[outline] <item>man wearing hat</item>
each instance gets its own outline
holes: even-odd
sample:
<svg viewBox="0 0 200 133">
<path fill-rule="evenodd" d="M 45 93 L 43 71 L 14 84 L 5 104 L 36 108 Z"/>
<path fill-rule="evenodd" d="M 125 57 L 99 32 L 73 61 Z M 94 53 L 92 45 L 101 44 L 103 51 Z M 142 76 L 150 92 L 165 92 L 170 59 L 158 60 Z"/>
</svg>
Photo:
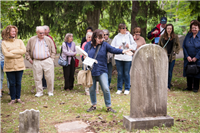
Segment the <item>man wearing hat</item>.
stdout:
<svg viewBox="0 0 200 133">
<path fill-rule="evenodd" d="M 167 21 L 167 18 L 166 17 L 162 17 L 159 24 L 149 32 L 148 33 L 148 38 L 149 40 L 153 39 L 152 42 L 153 43 L 158 44 L 159 40 L 159 37 L 163 34 L 164 34 L 165 29 Z"/>
</svg>

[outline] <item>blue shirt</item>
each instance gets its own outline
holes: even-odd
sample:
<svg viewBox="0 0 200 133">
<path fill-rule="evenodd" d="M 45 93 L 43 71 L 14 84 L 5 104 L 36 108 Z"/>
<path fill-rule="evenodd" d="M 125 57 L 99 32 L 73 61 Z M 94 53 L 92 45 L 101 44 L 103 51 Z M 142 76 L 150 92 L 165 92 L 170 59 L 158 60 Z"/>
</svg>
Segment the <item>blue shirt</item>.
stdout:
<svg viewBox="0 0 200 133">
<path fill-rule="evenodd" d="M 185 38 L 183 44 L 184 60 L 184 64 L 183 75 L 186 76 L 185 69 L 188 63 L 187 57 L 190 56 L 192 58 L 196 57 L 197 59 L 196 63 L 199 67 L 200 65 L 200 30 L 194 39 L 193 34 L 194 33 L 188 33 Z M 200 78 L 200 73 L 194 76 L 196 78 Z"/>
<path fill-rule="evenodd" d="M 122 52 L 123 50 L 115 48 L 110 45 L 106 42 L 103 42 L 96 57 L 96 59 L 98 62 L 98 63 L 93 65 L 92 74 L 92 76 L 99 76 L 104 73 L 108 73 L 107 64 L 107 52 L 113 53 L 116 54 L 122 54 Z M 87 55 L 91 58 L 95 58 L 94 57 L 97 47 L 95 48 L 91 45 L 91 41 L 89 42 L 85 45 L 84 50 L 89 54 Z"/>
</svg>

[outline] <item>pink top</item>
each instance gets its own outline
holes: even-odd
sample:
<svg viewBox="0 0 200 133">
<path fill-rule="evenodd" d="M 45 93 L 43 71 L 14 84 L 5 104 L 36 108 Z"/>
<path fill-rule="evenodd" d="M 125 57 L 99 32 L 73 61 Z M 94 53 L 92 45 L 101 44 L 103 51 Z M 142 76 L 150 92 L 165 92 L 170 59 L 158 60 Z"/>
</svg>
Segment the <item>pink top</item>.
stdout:
<svg viewBox="0 0 200 133">
<path fill-rule="evenodd" d="M 81 48 L 84 50 L 84 48 L 87 43 L 87 41 L 83 43 Z M 79 56 L 82 58 L 82 55 Z"/>
</svg>

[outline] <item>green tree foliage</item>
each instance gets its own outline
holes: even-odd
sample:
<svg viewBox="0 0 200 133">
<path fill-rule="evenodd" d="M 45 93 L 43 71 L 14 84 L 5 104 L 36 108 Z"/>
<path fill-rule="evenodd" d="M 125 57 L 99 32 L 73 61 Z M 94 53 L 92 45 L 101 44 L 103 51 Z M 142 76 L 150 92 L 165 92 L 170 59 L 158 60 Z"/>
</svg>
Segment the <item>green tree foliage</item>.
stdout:
<svg viewBox="0 0 200 133">
<path fill-rule="evenodd" d="M 15 22 L 21 21 L 20 15 L 21 11 L 23 11 L 24 9 L 24 11 L 28 10 L 28 4 L 29 3 L 25 2 L 22 4 L 18 4 L 17 1 L 1 1 L 1 28 L 4 28 L 8 25 L 10 25 L 14 23 Z"/>
<path fill-rule="evenodd" d="M 98 17 L 96 22 L 95 23 L 91 22 L 94 18 L 89 19 L 88 14 L 93 13 L 94 17 L 96 17 L 94 10 L 99 10 L 101 11 L 103 4 L 108 2 L 96 1 L 78 1 L 80 2 L 74 1 L 28 1 L 29 5 L 28 10 L 24 10 L 20 11 L 19 18 L 21 19 L 18 21 L 13 21 L 13 24 L 17 26 L 19 28 L 20 32 L 19 34 L 23 35 L 23 36 L 30 33 L 35 33 L 35 27 L 38 26 L 42 25 L 46 25 L 50 26 L 51 30 L 58 34 L 60 34 L 62 39 L 63 39 L 65 34 L 70 32 L 74 34 L 78 37 L 86 36 L 85 35 L 85 30 L 88 26 L 92 25 L 92 26 L 96 24 L 98 29 L 98 25 L 99 21 L 98 22 L 99 17 Z M 22 4 L 20 5 L 27 3 L 27 2 L 22 1 L 18 1 L 17 4 Z"/>
<path fill-rule="evenodd" d="M 191 14 L 196 14 L 197 15 L 197 19 L 200 23 L 200 1 L 190 1 L 190 3 L 189 8 L 192 9 Z"/>
<path fill-rule="evenodd" d="M 118 32 L 118 25 L 121 23 L 125 23 L 129 29 L 130 31 L 131 13 L 131 2 L 129 1 L 108 1 L 108 2 L 103 4 L 103 6 L 100 20 L 100 24 L 99 28 L 103 29 L 107 29 L 111 32 L 111 36 L 109 37 L 113 38 Z"/>
<path fill-rule="evenodd" d="M 161 18 L 163 15 L 164 17 L 165 11 L 161 9 L 158 5 L 156 1 L 132 1 L 135 2 L 139 2 L 135 5 L 139 5 L 138 11 L 137 11 L 132 12 L 132 17 L 133 17 L 136 19 L 131 21 L 132 24 L 131 31 L 137 26 L 141 27 L 142 31 L 142 35 L 145 39 L 146 37 L 147 32 L 148 32 L 160 22 L 156 21 Z M 147 23 L 150 22 L 152 24 L 148 30 L 147 28 Z M 135 12 L 138 14 L 134 14 L 134 12 Z M 133 26 L 134 24 L 134 28 Z"/>
</svg>

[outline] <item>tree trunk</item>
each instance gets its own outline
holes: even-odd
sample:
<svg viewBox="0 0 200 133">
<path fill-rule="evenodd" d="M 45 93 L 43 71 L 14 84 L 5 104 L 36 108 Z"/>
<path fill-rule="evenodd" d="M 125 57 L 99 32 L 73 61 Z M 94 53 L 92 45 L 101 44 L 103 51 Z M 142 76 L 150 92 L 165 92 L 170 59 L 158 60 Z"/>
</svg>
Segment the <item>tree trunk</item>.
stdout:
<svg viewBox="0 0 200 133">
<path fill-rule="evenodd" d="M 146 35 L 147 21 L 148 7 L 145 2 L 145 0 L 141 6 L 142 7 L 143 7 L 144 14 L 144 18 L 145 18 L 141 24 L 144 26 L 141 26 L 142 30 L 142 31 L 141 35 L 145 38 L 143 39 L 146 39 Z M 152 1 L 151 0 L 151 2 L 152 2 Z"/>
<path fill-rule="evenodd" d="M 178 16 L 176 15 L 176 23 L 178 21 Z M 178 2 L 177 2 L 177 7 L 179 5 L 180 0 L 178 0 Z M 176 12 L 178 11 L 178 7 L 176 8 Z M 176 13 L 176 14 L 178 14 Z"/>
<path fill-rule="evenodd" d="M 87 14 L 87 20 L 88 26 L 92 27 L 94 31 L 95 30 L 98 29 L 99 21 L 100 13 L 100 9 L 96 9 L 95 11 L 95 9 L 92 11 L 88 11 Z"/>
<path fill-rule="evenodd" d="M 133 29 L 138 26 L 136 19 L 137 13 L 138 15 L 139 7 L 139 2 L 137 1 L 132 1 L 132 7 L 131 20 L 131 31 L 130 29 L 132 35 L 133 33 Z"/>
<path fill-rule="evenodd" d="M 197 20 L 200 22 L 200 16 L 198 14 Z"/>
<path fill-rule="evenodd" d="M 133 33 L 133 29 L 138 26 L 139 27 L 141 28 L 141 36 L 145 38 L 146 38 L 146 33 L 147 21 L 148 5 L 146 5 L 146 1 L 142 1 L 138 2 L 139 1 L 132 1 L 132 7 L 131 22 L 131 34 Z M 137 15 L 141 16 L 136 22 L 136 16 L 139 16 Z"/>
</svg>

